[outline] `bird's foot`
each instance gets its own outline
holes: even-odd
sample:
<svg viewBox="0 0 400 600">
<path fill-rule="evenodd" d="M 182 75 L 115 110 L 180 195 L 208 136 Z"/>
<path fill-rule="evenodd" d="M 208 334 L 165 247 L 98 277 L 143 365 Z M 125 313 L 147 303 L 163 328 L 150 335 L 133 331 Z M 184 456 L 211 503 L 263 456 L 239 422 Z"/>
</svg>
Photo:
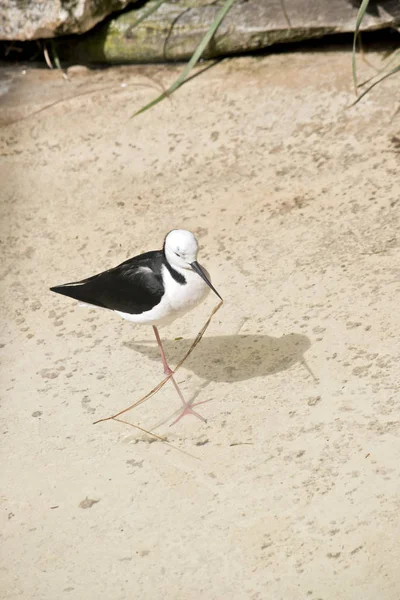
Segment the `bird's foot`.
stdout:
<svg viewBox="0 0 400 600">
<path fill-rule="evenodd" d="M 191 404 L 186 404 L 183 409 L 179 416 L 169 425 L 172 426 L 182 419 L 184 416 L 191 415 L 195 416 L 201 420 L 205 423 L 207 423 L 207 420 L 202 416 L 200 414 L 193 410 L 193 407 L 203 404 L 210 401 L 211 400 L 205 400 L 203 401 Z"/>
</svg>

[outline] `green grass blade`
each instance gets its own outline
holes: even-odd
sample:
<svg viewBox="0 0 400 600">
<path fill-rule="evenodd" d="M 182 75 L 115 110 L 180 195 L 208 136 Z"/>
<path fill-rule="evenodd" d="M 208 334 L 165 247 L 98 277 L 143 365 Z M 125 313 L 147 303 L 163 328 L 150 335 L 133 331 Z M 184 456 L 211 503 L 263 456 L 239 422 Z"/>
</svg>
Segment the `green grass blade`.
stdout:
<svg viewBox="0 0 400 600">
<path fill-rule="evenodd" d="M 153 5 L 148 8 L 143 13 L 131 26 L 131 28 L 136 27 L 143 21 L 146 19 L 162 5 L 166 0 L 157 0 L 157 2 Z"/>
<path fill-rule="evenodd" d="M 381 77 L 367 88 L 350 106 L 351 107 L 355 105 L 371 90 L 378 84 L 387 78 L 395 74 L 395 73 L 400 71 L 400 65 L 395 66 L 392 70 Z"/>
<path fill-rule="evenodd" d="M 370 0 L 363 0 L 360 6 L 357 16 L 354 34 L 353 41 L 352 64 L 352 70 L 354 87 L 356 96 L 358 93 L 356 63 L 356 49 L 360 26 L 363 19 L 368 6 Z"/>
<path fill-rule="evenodd" d="M 57 53 L 53 39 L 51 39 L 50 42 L 51 51 L 53 60 L 56 66 L 56 68 L 62 71 L 63 70 Z"/>
<path fill-rule="evenodd" d="M 380 74 L 387 70 L 390 64 L 392 64 L 398 57 L 400 60 L 400 50 L 396 50 L 391 53 L 385 62 L 385 64 L 381 68 L 377 70 L 375 74 L 359 84 L 358 85 L 359 88 L 363 87 L 372 81 Z"/>
<path fill-rule="evenodd" d="M 66 71 L 62 68 L 61 64 L 56 48 L 56 46 L 53 39 L 51 39 L 50 42 L 50 46 L 52 58 L 55 65 L 57 69 L 61 72 L 62 76 L 64 79 L 69 81 L 69 79 Z"/>
<path fill-rule="evenodd" d="M 191 70 L 197 63 L 214 34 L 225 16 L 235 1 L 236 0 L 226 0 L 224 4 L 219 11 L 210 27 L 200 42 L 191 58 L 180 75 L 172 85 L 165 92 L 149 103 L 134 113 L 130 118 L 132 118 L 144 112 L 152 107 L 171 94 L 184 83 L 187 76 Z"/>
</svg>

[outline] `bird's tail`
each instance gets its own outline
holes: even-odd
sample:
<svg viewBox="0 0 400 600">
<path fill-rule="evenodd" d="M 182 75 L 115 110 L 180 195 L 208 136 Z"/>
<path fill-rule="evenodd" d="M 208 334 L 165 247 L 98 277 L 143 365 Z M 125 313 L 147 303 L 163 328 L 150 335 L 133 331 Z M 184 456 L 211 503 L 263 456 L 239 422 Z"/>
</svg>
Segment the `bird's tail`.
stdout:
<svg viewBox="0 0 400 600">
<path fill-rule="evenodd" d="M 86 285 L 88 280 L 85 280 L 80 282 L 73 282 L 57 286 L 51 287 L 50 291 L 69 297 L 70 297 L 83 303 L 98 306 L 104 308 L 108 308 L 98 300 L 99 299 L 92 295 L 91 285 Z"/>
</svg>

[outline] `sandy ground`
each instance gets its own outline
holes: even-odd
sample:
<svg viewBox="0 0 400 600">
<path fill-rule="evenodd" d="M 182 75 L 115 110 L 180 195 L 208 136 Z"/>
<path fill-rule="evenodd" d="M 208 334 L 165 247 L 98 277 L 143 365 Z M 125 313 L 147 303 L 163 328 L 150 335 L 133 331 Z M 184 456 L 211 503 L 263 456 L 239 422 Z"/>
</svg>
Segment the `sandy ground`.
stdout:
<svg viewBox="0 0 400 600">
<path fill-rule="evenodd" d="M 2 307 L 5 318 L 2 330 L 2 599 L 71 599 L 259 600 L 398 600 L 400 596 L 400 508 L 399 285 L 399 114 L 393 116 L 399 80 L 387 81 L 355 108 L 344 110 L 352 98 L 349 50 L 315 54 L 310 52 L 226 61 L 191 81 L 168 101 L 131 121 L 129 115 L 171 82 L 182 67 L 125 67 L 93 72 L 76 69 L 67 83 L 57 72 L 3 68 L 1 117 Z M 226 302 L 178 377 L 188 398 L 211 401 L 199 406 L 207 425 L 190 416 L 169 428 L 180 402 L 170 384 L 127 418 L 157 432 L 186 454 L 119 422 L 91 423 L 134 402 L 163 377 L 151 328 L 135 327 L 106 311 L 79 307 L 74 301 L 49 293 L 48 286 L 94 274 L 144 250 L 160 248 L 165 232 L 180 226 L 196 232 L 202 247 L 200 258 Z M 162 331 L 171 365 L 179 361 L 215 304 L 212 296 L 199 309 Z"/>
</svg>

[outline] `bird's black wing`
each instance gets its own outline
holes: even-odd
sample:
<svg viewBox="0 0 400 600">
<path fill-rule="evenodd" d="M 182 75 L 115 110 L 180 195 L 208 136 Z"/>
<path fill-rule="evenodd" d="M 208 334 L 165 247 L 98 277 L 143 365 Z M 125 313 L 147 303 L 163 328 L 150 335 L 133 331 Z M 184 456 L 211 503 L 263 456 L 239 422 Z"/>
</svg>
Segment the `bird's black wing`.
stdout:
<svg viewBox="0 0 400 600">
<path fill-rule="evenodd" d="M 161 272 L 163 261 L 163 251 L 152 251 L 130 259 L 113 268 L 83 280 L 49 288 L 54 292 L 62 294 L 88 304 L 132 314 L 139 314 L 150 310 L 160 302 L 164 292 L 164 287 Z"/>
</svg>

